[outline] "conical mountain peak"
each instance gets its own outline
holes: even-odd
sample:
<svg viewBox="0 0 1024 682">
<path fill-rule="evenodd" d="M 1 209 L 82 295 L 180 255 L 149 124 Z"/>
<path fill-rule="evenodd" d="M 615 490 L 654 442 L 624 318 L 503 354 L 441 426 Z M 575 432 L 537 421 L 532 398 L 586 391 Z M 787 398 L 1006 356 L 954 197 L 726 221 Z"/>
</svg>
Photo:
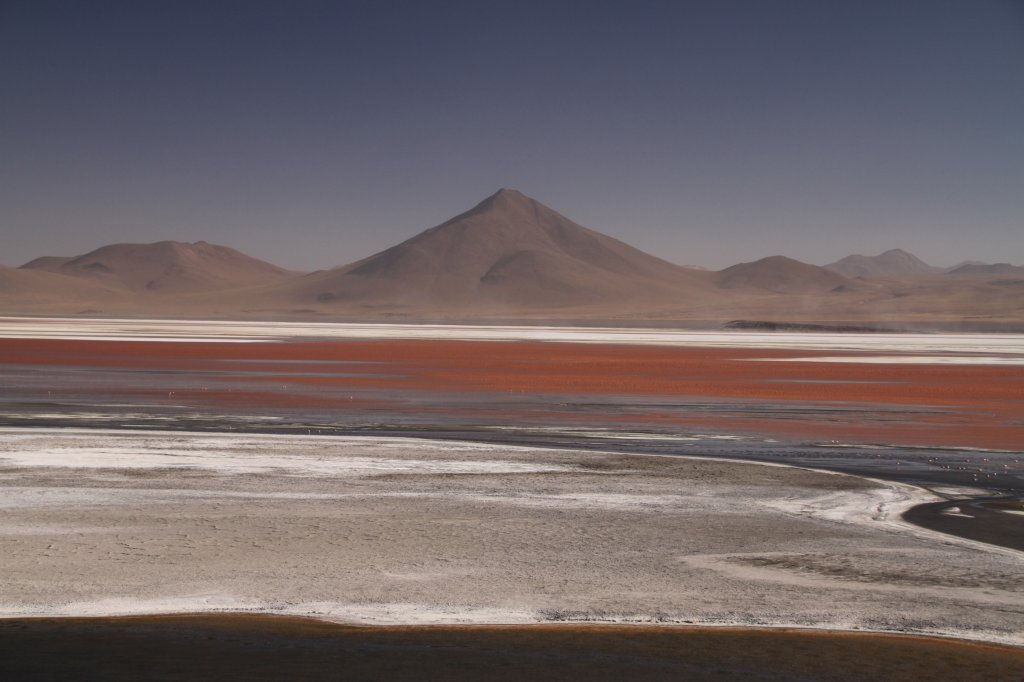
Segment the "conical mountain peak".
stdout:
<svg viewBox="0 0 1024 682">
<path fill-rule="evenodd" d="M 508 303 L 535 305 L 581 304 L 611 299 L 672 298 L 694 287 L 709 288 L 708 284 L 689 271 L 642 252 L 615 239 L 582 226 L 517 190 L 503 187 L 467 211 L 382 252 L 339 270 L 317 295 L 329 300 L 373 297 L 473 304 Z"/>
<path fill-rule="evenodd" d="M 451 219 L 444 224 L 455 222 L 465 217 L 491 211 L 503 211 L 532 210 L 536 206 L 544 206 L 537 201 L 517 190 L 508 188 L 502 188 L 481 201 L 471 209 Z"/>
<path fill-rule="evenodd" d="M 495 199 L 501 199 L 509 201 L 533 201 L 532 199 L 516 189 L 502 187 L 489 198 Z"/>
</svg>

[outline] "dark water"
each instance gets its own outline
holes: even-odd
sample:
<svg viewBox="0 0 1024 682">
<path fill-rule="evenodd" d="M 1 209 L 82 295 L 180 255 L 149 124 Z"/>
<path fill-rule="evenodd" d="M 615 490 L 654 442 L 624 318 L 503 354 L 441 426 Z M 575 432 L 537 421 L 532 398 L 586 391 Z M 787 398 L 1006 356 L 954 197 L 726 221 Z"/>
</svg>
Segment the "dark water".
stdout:
<svg viewBox="0 0 1024 682">
<path fill-rule="evenodd" d="M 951 680 L 1015 680 L 1024 675 L 1024 649 L 935 638 L 775 629 L 543 625 L 525 626 L 487 626 L 353 627 L 294 618 L 260 616 L 184 615 L 159 617 L 0 619 L 0 678 L 6 681 L 49 680 L 115 681 L 156 680 L 532 680 L 813 680 L 859 681 L 936 679 Z"/>
</svg>

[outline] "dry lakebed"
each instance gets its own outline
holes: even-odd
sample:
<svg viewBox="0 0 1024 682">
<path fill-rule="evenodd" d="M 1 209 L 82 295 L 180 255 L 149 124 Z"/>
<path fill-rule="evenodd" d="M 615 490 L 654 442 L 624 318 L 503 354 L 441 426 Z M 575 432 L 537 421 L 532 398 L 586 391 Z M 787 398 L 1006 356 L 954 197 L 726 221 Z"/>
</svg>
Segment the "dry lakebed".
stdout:
<svg viewBox="0 0 1024 682">
<path fill-rule="evenodd" d="M 220 611 L 305 615 L 363 624 L 591 622 L 793 626 L 938 634 L 1012 644 L 1023 644 L 1024 598 L 1020 553 L 914 527 L 900 519 L 900 511 L 931 496 L 909 485 L 791 467 L 695 458 L 611 454 L 392 438 L 241 435 L 5 429 L 0 452 L 2 572 L 0 611 L 4 616 L 109 615 Z"/>
</svg>

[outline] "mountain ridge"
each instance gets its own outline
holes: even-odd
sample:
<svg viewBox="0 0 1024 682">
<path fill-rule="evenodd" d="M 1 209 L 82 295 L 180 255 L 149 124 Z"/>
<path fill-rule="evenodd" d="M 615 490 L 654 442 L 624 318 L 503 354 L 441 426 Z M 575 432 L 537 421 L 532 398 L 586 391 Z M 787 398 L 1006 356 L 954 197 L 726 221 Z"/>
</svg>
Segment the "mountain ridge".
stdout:
<svg viewBox="0 0 1024 682">
<path fill-rule="evenodd" d="M 820 266 L 812 265 L 785 256 L 777 255 L 764 258 L 748 263 L 741 263 L 719 271 L 715 276 L 715 281 L 719 286 L 727 289 L 744 288 L 758 289 L 776 293 L 794 293 L 801 294 L 845 291 L 855 287 L 853 280 Z"/>
<path fill-rule="evenodd" d="M 143 292 L 176 293 L 234 288 L 263 282 L 273 278 L 287 277 L 288 270 L 254 258 L 232 248 L 201 241 L 190 243 L 169 240 L 145 244 L 123 243 L 107 245 L 75 257 L 42 256 L 22 265 L 20 269 L 46 271 L 73 277 L 86 278 L 135 293 Z"/>
<path fill-rule="evenodd" d="M 516 190 L 503 188 L 456 216 L 366 258 L 314 273 L 295 273 L 220 245 L 166 241 L 149 244 L 112 244 L 76 257 L 42 256 L 18 268 L 0 268 L 0 314 L 48 314 L 370 321 L 570 321 L 601 324 L 660 324 L 673 320 L 703 325 L 732 320 L 758 320 L 767 325 L 821 323 L 837 328 L 900 324 L 959 328 L 963 325 L 1024 325 L 1024 279 L 1013 265 L 971 267 L 955 274 L 866 276 L 847 277 L 830 269 L 779 255 L 734 265 L 717 272 L 681 267 L 581 225 Z M 872 263 L 883 261 L 921 262 L 906 251 L 894 249 L 874 257 L 857 257 Z"/>
</svg>

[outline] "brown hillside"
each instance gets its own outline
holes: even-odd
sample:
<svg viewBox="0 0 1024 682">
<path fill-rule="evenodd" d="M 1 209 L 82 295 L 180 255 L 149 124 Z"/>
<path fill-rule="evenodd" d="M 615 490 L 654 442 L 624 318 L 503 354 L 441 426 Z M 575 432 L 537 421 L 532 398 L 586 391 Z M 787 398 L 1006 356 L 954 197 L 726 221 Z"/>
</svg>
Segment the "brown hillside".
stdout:
<svg viewBox="0 0 1024 682">
<path fill-rule="evenodd" d="M 125 296 L 122 290 L 105 286 L 100 283 L 88 281 L 52 272 L 5 267 L 0 267 L 0 311 L 6 312 L 33 313 L 49 312 L 55 305 L 58 309 L 75 311 L 85 308 L 92 308 L 120 300 Z"/>
<path fill-rule="evenodd" d="M 164 241 L 150 244 L 118 244 L 102 247 L 84 255 L 73 258 L 48 257 L 38 258 L 22 266 L 23 270 L 47 271 L 78 278 L 84 278 L 112 287 L 119 287 L 131 292 L 179 293 L 234 288 L 275 281 L 287 276 L 288 272 L 269 263 L 253 258 L 233 249 L 204 242 L 188 243 Z"/>
</svg>

